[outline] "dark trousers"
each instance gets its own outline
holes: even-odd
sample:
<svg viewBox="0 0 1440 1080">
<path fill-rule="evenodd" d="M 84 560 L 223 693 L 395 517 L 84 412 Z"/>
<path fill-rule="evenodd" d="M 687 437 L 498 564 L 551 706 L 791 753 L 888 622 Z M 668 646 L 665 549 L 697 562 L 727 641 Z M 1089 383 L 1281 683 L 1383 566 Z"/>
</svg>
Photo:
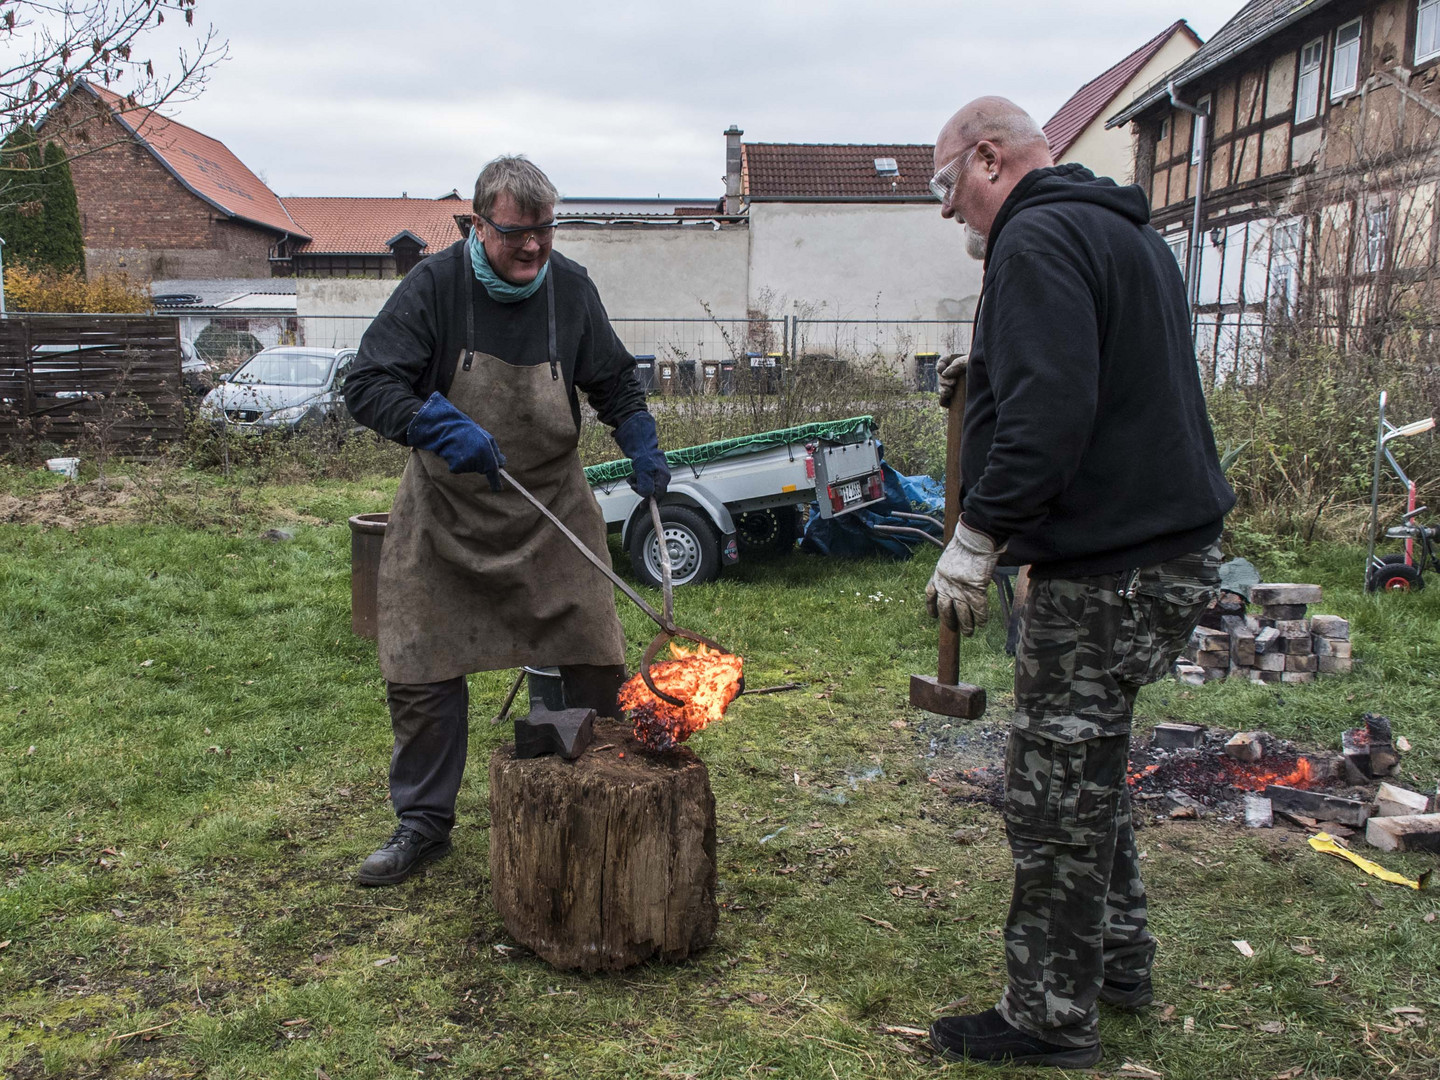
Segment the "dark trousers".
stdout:
<svg viewBox="0 0 1440 1080">
<path fill-rule="evenodd" d="M 1103 979 L 1133 983 L 1148 977 L 1155 948 L 1132 824 L 1127 782 L 1130 718 L 1138 689 L 1166 675 L 1218 587 L 1219 543 L 1208 549 L 1131 574 L 1069 579 L 1033 579 L 1023 612 L 1015 675 L 1016 708 L 1007 748 L 1005 820 L 1016 875 L 1005 930 L 1008 988 L 997 1008 L 1012 1025 L 1057 1045 L 1085 1046 L 1098 1041 L 1097 1000 Z"/>
<path fill-rule="evenodd" d="M 390 773 L 391 802 L 401 823 L 434 840 L 445 840 L 454 824 L 456 801 L 464 772 L 468 745 L 468 680 L 464 677 L 428 684 L 387 683 L 387 699 L 391 715 L 394 740 Z M 624 666 L 573 665 L 560 668 L 567 708 L 594 708 L 600 716 L 620 717 L 616 695 L 626 676 Z"/>
</svg>

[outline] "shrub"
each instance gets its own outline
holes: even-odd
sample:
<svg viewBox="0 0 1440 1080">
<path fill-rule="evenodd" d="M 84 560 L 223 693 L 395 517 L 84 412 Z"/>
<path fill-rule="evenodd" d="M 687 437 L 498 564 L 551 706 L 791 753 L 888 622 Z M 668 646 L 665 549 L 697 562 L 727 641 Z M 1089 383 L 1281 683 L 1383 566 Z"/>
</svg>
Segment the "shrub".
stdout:
<svg viewBox="0 0 1440 1080">
<path fill-rule="evenodd" d="M 222 370 L 232 370 L 245 360 L 261 351 L 264 347 L 258 339 L 247 331 L 211 323 L 205 327 L 195 339 L 194 345 L 199 355 Z"/>
<path fill-rule="evenodd" d="M 1209 404 L 1218 445 L 1235 457 L 1227 475 L 1239 498 L 1230 525 L 1252 533 L 1312 540 L 1321 537 L 1363 542 L 1367 535 L 1379 396 L 1382 390 L 1389 392 L 1388 419 L 1398 424 L 1432 415 L 1436 406 L 1433 366 L 1417 356 L 1404 359 L 1343 352 L 1332 345 L 1300 340 L 1274 350 L 1259 378 L 1248 384 L 1225 384 L 1211 392 Z M 1440 469 L 1440 448 L 1431 434 L 1391 445 L 1409 474 L 1422 485 L 1433 484 Z M 1382 517 L 1392 517 L 1404 495 L 1387 464 L 1381 476 Z"/>
<path fill-rule="evenodd" d="M 7 308 L 17 311 L 61 313 L 146 313 L 152 308 L 149 284 L 132 281 L 124 272 L 98 275 L 88 279 L 78 270 L 60 271 L 46 267 L 33 268 L 22 264 L 10 264 L 4 268 L 4 283 Z"/>
</svg>

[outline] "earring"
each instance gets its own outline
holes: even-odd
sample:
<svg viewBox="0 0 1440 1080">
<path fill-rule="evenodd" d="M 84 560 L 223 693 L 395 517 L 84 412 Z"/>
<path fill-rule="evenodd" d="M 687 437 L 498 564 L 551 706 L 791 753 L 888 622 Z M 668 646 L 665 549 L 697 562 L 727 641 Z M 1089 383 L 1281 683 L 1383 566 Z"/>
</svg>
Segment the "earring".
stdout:
<svg viewBox="0 0 1440 1080">
<path fill-rule="evenodd" d="M 993 172 L 988 175 L 988 179 L 991 184 L 995 183 L 998 179 L 998 174 Z"/>
</svg>

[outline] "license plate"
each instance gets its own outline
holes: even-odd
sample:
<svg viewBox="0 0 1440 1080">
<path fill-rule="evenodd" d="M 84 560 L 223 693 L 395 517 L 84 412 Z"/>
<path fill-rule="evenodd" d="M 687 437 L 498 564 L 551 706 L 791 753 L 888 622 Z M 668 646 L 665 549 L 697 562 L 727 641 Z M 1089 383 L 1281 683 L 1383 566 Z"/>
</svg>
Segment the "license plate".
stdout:
<svg viewBox="0 0 1440 1080">
<path fill-rule="evenodd" d="M 838 492 L 842 501 L 846 506 L 863 500 L 863 486 L 857 481 L 840 484 L 838 488 Z"/>
</svg>

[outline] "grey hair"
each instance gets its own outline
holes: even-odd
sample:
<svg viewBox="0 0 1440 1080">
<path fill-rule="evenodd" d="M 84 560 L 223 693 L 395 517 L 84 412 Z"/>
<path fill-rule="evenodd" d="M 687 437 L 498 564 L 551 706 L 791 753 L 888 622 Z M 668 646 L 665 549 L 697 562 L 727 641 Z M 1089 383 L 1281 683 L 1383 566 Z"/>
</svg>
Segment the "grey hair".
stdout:
<svg viewBox="0 0 1440 1080">
<path fill-rule="evenodd" d="M 476 214 L 488 217 L 500 193 L 509 193 L 522 214 L 538 214 L 554 207 L 561 200 L 558 191 L 541 169 L 523 155 L 497 157 L 486 165 L 477 178 L 472 206 Z"/>
</svg>

